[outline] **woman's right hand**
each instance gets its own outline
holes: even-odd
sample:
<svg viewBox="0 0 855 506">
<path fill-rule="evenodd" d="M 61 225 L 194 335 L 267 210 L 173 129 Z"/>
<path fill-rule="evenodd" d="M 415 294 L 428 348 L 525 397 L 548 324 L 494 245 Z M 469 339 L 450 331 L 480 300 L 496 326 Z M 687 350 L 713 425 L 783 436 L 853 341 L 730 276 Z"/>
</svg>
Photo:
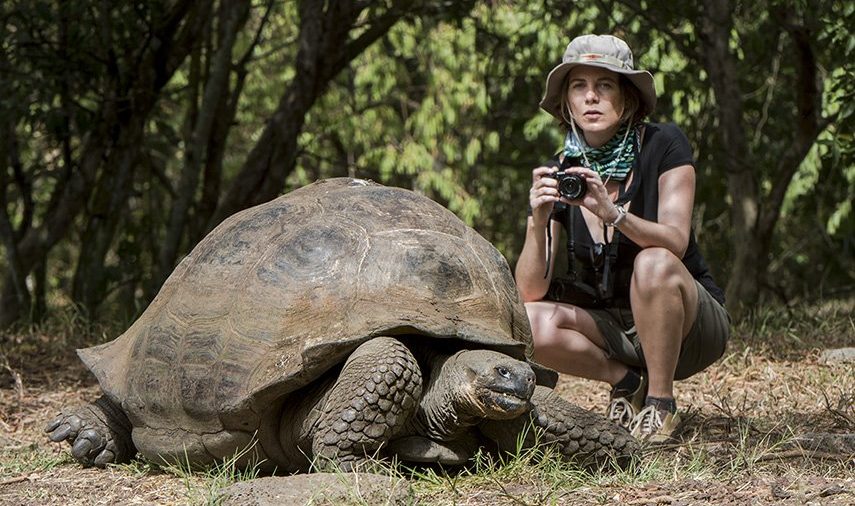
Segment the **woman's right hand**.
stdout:
<svg viewBox="0 0 855 506">
<path fill-rule="evenodd" d="M 558 171 L 557 167 L 540 166 L 532 170 L 532 186 L 530 192 L 530 205 L 532 212 L 532 218 L 536 224 L 545 226 L 547 224 L 555 202 L 559 201 L 559 194 L 557 186 L 557 179 L 548 176 Z"/>
</svg>

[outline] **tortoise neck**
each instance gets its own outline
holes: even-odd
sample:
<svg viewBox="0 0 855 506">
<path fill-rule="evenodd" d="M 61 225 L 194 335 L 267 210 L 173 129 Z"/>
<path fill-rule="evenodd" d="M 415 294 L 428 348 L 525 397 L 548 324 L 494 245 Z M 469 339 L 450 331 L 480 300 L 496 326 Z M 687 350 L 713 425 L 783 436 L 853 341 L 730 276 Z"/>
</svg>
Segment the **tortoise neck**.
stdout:
<svg viewBox="0 0 855 506">
<path fill-rule="evenodd" d="M 456 359 L 461 352 L 450 355 L 434 353 L 429 356 L 423 356 L 425 368 L 429 373 L 429 380 L 423 394 L 415 419 L 418 432 L 435 440 L 446 441 L 454 439 L 479 422 L 482 417 L 468 408 L 471 403 L 467 401 L 467 389 L 470 383 L 464 376 L 464 370 L 456 364 Z"/>
</svg>

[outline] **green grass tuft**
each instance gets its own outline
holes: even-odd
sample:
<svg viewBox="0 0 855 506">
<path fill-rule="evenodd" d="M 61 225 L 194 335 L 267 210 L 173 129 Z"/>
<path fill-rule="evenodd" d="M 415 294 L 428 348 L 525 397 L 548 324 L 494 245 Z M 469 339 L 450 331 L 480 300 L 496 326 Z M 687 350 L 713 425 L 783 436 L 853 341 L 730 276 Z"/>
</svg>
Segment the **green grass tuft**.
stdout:
<svg viewBox="0 0 855 506">
<path fill-rule="evenodd" d="M 181 479 L 185 487 L 187 499 L 193 504 L 220 505 L 222 491 L 232 484 L 257 478 L 259 474 L 259 468 L 262 463 L 252 458 L 253 448 L 257 441 L 253 442 L 237 452 L 229 458 L 209 466 L 198 466 L 191 463 L 185 453 L 185 460 L 177 463 L 165 463 L 157 467 Z"/>
</svg>

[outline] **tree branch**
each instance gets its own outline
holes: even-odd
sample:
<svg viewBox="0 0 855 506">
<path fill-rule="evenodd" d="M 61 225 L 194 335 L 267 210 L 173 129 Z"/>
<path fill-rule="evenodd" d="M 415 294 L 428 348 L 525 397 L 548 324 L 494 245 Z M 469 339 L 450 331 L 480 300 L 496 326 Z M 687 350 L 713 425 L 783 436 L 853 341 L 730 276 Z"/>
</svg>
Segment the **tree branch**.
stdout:
<svg viewBox="0 0 855 506">
<path fill-rule="evenodd" d="M 703 62 L 703 55 L 697 48 L 697 44 L 686 34 L 678 32 L 677 27 L 665 21 L 664 17 L 660 16 L 657 10 L 649 4 L 642 6 L 640 0 L 619 0 L 619 2 L 632 11 L 633 14 L 646 20 L 652 26 L 658 27 L 660 31 L 667 34 L 667 38 L 673 41 L 684 55 L 690 59 L 698 63 Z M 658 4 L 654 2 L 654 5 L 662 5 L 669 10 L 672 9 L 674 4 Z M 685 19 L 685 17 L 680 17 L 677 19 Z M 696 14 L 695 18 L 700 17 Z"/>
<path fill-rule="evenodd" d="M 795 49 L 796 65 L 796 95 L 797 115 L 794 122 L 795 128 L 793 139 L 776 164 L 775 178 L 761 217 L 760 232 L 770 235 L 779 216 L 786 193 L 798 168 L 810 150 L 820 132 L 820 91 L 817 60 L 811 42 L 813 33 L 803 24 L 795 24 L 792 19 L 792 13 L 779 10 L 775 14 L 791 38 Z"/>
</svg>

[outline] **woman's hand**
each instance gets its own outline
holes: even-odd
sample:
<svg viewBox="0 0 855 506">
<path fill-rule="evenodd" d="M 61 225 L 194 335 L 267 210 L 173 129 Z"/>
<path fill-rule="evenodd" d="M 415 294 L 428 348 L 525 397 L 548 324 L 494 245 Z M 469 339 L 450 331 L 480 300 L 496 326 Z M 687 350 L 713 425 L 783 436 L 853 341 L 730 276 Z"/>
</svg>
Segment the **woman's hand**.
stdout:
<svg viewBox="0 0 855 506">
<path fill-rule="evenodd" d="M 553 208 L 555 202 L 559 201 L 559 193 L 557 187 L 557 180 L 550 176 L 558 170 L 554 167 L 540 166 L 532 170 L 532 186 L 530 192 L 530 205 L 532 212 L 532 217 L 536 224 L 540 226 L 546 226 Z"/>
<path fill-rule="evenodd" d="M 600 176 L 594 171 L 590 169 L 582 167 L 570 167 L 564 172 L 578 174 L 584 178 L 587 188 L 585 194 L 581 199 L 573 200 L 568 200 L 562 197 L 560 200 L 565 203 L 584 207 L 607 223 L 611 223 L 617 218 L 618 212 L 616 206 L 613 202 Z"/>
</svg>

